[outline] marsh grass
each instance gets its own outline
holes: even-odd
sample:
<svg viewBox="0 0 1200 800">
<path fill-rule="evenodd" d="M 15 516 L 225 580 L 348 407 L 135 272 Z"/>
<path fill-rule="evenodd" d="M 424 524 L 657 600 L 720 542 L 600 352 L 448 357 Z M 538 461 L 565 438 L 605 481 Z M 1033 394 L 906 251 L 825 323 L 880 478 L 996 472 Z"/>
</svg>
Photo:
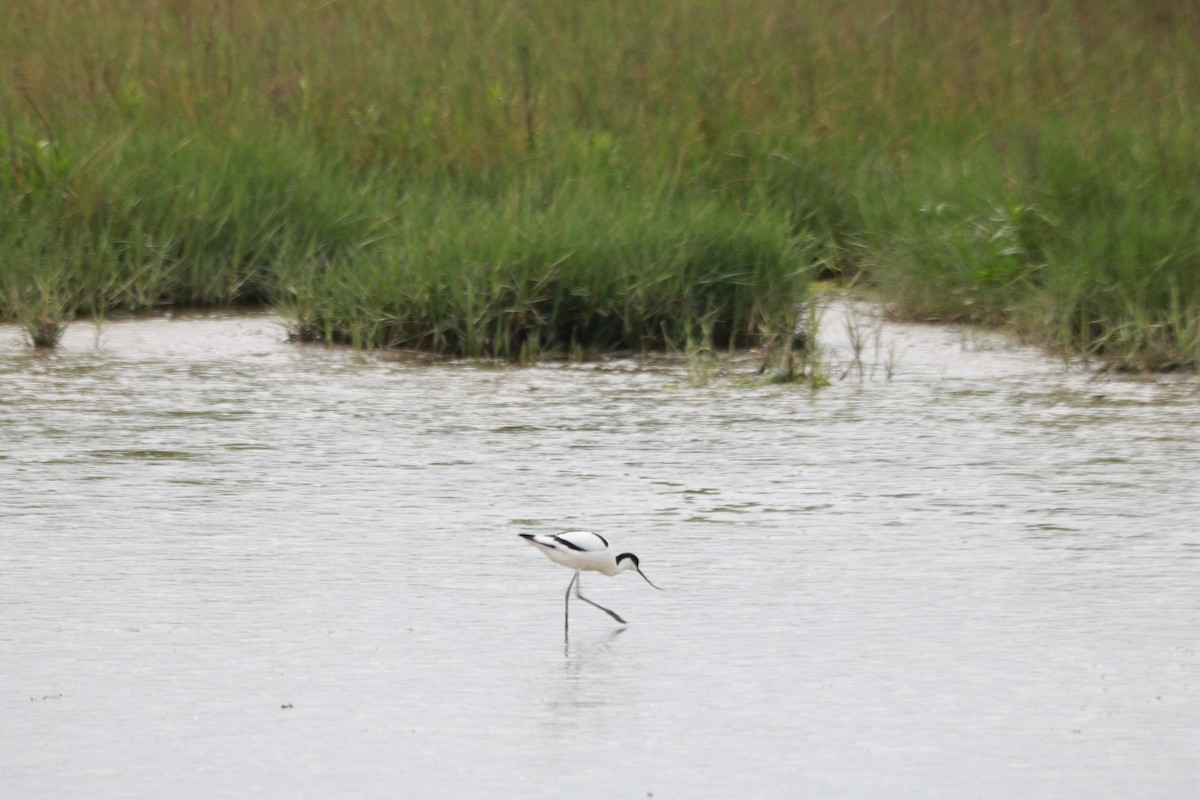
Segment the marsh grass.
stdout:
<svg viewBox="0 0 1200 800">
<path fill-rule="evenodd" d="M 764 215 L 731 214 L 713 201 L 656 205 L 634 196 L 606 191 L 602 199 L 577 186 L 569 195 L 531 209 L 519 192 L 501 202 L 440 204 L 432 217 L 397 219 L 391 237 L 350 268 L 310 259 L 282 269 L 295 339 L 346 342 L 365 347 L 397 347 L 528 360 L 540 353 L 566 354 L 596 350 L 685 349 L 691 341 L 722 348 L 747 345 L 785 325 L 804 295 L 811 258 L 802 240 L 787 232 L 787 224 Z"/>
<path fill-rule="evenodd" d="M 1178 0 L 1099 0 L 1093 3 L 863 0 L 595 3 L 490 0 L 169 2 L 9 0 L 0 11 L 0 215 L 0 304 L 8 318 L 34 319 L 41 292 L 56 315 L 146 312 L 172 305 L 276 305 L 291 314 L 296 338 L 531 359 L 548 352 L 683 347 L 708 335 L 717 349 L 778 336 L 803 298 L 806 275 L 853 277 L 877 287 L 899 316 L 1008 325 L 1045 344 L 1137 368 L 1194 367 L 1200 347 L 1200 200 L 1199 171 L 1200 11 Z"/>
<path fill-rule="evenodd" d="M 68 270 L 46 268 L 42 258 L 9 250 L 8 255 L 9 268 L 5 271 L 0 287 L 3 299 L 0 309 L 0 316 L 18 321 L 27 342 L 36 348 L 53 348 L 58 345 L 66 329 L 77 314 L 79 301 L 70 293 L 70 282 L 64 277 Z"/>
</svg>

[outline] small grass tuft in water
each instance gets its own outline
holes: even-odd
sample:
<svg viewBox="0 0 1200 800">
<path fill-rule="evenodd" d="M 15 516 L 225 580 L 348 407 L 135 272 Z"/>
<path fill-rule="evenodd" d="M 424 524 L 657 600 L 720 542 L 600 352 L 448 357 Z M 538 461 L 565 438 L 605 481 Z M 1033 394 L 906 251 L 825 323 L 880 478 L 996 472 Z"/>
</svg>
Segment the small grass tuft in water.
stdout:
<svg viewBox="0 0 1200 800">
<path fill-rule="evenodd" d="M 19 260 L 19 254 L 10 254 L 11 269 L 4 282 L 7 290 L 3 294 L 4 303 L 0 305 L 3 315 L 18 321 L 28 344 L 39 349 L 52 349 L 57 347 L 68 326 L 77 314 L 77 303 L 69 294 L 70 288 L 62 277 L 62 273 L 50 274 L 33 269 Z"/>
<path fill-rule="evenodd" d="M 51 349 L 57 347 L 65 331 L 66 325 L 64 321 L 47 317 L 37 319 L 24 322 L 24 329 L 31 345 L 37 348 Z"/>
</svg>

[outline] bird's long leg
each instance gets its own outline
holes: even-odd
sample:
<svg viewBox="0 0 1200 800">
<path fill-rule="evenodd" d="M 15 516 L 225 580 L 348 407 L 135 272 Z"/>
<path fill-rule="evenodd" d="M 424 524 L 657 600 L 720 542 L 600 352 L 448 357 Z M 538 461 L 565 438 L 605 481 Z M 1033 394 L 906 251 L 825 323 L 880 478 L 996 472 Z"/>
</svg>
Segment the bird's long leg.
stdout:
<svg viewBox="0 0 1200 800">
<path fill-rule="evenodd" d="M 574 582 L 575 584 L 575 596 L 584 601 L 603 611 L 619 623 L 624 624 L 628 624 L 624 619 L 614 612 L 584 597 L 580 593 L 580 588 L 579 573 L 577 570 Z"/>
<path fill-rule="evenodd" d="M 564 613 L 564 637 L 569 636 L 569 601 L 571 594 L 572 587 L 576 585 L 579 578 L 579 571 L 577 570 L 568 586 L 566 591 Z"/>
</svg>

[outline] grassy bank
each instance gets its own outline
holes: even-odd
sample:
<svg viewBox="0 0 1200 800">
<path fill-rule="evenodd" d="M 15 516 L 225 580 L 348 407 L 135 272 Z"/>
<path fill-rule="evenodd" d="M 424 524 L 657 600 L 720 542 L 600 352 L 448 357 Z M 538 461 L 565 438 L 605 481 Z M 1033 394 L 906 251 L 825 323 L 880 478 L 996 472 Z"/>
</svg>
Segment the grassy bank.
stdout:
<svg viewBox="0 0 1200 800">
<path fill-rule="evenodd" d="M 1197 158 L 1200 17 L 1190 2 L 1103 0 L 1097 3 L 785 0 L 582 4 L 560 0 L 412 2 L 176 2 L 10 0 L 0 11 L 0 62 L 10 71 L 0 88 L 0 313 L 39 328 L 78 313 L 140 312 L 168 305 L 276 304 L 293 315 L 298 337 L 509 356 L 548 349 L 672 346 L 702 338 L 733 345 L 786 329 L 813 273 L 840 274 L 874 282 L 902 316 L 1008 324 L 1047 345 L 1090 352 L 1136 367 L 1194 366 L 1200 354 L 1200 188 Z"/>
</svg>

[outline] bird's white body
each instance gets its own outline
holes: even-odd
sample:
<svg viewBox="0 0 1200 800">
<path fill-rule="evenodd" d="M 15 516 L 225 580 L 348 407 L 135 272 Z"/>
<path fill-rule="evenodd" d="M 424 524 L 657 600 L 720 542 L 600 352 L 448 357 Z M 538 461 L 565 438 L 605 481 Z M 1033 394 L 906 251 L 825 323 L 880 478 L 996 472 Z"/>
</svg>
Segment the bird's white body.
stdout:
<svg viewBox="0 0 1200 800">
<path fill-rule="evenodd" d="M 594 532 L 574 530 L 556 534 L 526 534 L 522 537 L 556 563 L 574 570 L 599 572 L 607 576 L 613 576 L 628 569 L 636 568 L 636 563 L 628 559 L 622 559 L 620 565 L 607 540 Z"/>
</svg>

